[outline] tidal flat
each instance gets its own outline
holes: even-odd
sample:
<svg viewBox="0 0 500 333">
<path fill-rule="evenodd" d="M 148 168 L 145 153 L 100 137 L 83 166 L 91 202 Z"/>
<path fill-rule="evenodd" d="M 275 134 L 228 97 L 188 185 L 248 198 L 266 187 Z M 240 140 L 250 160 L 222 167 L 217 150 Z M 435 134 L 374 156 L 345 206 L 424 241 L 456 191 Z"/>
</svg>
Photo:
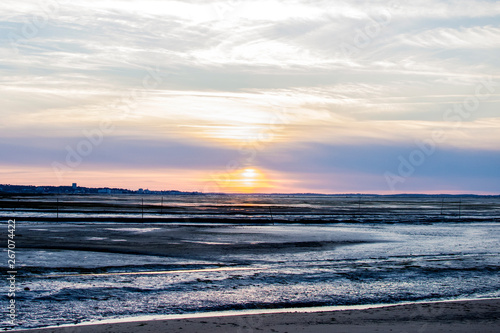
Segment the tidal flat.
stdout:
<svg viewBox="0 0 500 333">
<path fill-rule="evenodd" d="M 68 196 L 58 209 L 59 219 L 54 215 L 53 198 L 10 199 L 2 201 L 4 217 L 17 219 L 16 236 L 19 292 L 17 296 L 19 319 L 17 328 L 34 328 L 148 316 L 200 314 L 216 311 L 241 311 L 271 309 L 294 309 L 307 307 L 364 305 L 445 300 L 493 298 L 500 297 L 500 224 L 498 220 L 498 205 L 493 197 L 461 199 L 459 217 L 455 197 L 444 203 L 442 199 L 386 198 L 265 197 L 225 196 L 216 200 L 207 198 L 195 205 L 192 197 L 162 199 L 164 207 L 157 205 L 142 212 L 136 196 L 116 199 L 105 195 L 98 202 L 91 198 Z M 129 206 L 122 222 L 104 221 L 106 214 L 116 217 L 117 212 L 103 209 L 104 204 Z M 194 215 L 208 215 L 207 209 L 219 221 L 202 223 L 190 221 Z M 174 223 L 160 220 L 167 211 L 167 203 L 171 208 L 169 214 L 177 210 Z M 73 211 L 82 201 L 87 208 L 85 212 Z M 36 221 L 37 213 L 54 219 Z M 15 213 L 7 206 L 9 202 L 17 204 Z M 306 223 L 296 222 L 298 217 L 313 220 Z M 29 208 L 28 200 L 37 201 Z M 4 323 L 2 328 L 13 328 Z"/>
</svg>

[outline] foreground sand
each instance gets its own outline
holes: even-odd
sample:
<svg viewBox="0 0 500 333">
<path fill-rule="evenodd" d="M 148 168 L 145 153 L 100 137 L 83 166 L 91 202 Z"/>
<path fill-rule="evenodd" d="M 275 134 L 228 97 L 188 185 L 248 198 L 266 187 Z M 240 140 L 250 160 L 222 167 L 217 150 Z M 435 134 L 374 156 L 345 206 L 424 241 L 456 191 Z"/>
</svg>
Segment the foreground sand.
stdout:
<svg viewBox="0 0 500 333">
<path fill-rule="evenodd" d="M 236 332 L 240 333 L 251 332 L 286 332 L 290 333 L 301 332 L 392 332 L 465 332 L 478 332 L 482 333 L 493 332 L 500 332 L 500 299 L 485 300 L 410 304 L 360 310 L 351 310 L 304 313 L 281 313 L 181 319 L 141 321 L 110 324 L 102 324 L 68 327 L 28 330 L 18 332 L 90 333 L 111 332 L 133 333 L 150 332 L 183 332 L 187 333 L 196 332 L 209 333 Z"/>
</svg>

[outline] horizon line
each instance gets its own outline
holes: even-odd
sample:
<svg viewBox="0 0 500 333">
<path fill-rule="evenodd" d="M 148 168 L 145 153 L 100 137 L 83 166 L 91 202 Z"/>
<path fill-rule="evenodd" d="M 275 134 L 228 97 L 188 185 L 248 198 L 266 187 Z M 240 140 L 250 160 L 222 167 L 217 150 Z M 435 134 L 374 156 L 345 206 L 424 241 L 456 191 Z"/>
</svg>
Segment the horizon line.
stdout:
<svg viewBox="0 0 500 333">
<path fill-rule="evenodd" d="M 269 193 L 255 192 L 254 193 L 248 192 L 212 192 L 192 191 L 171 189 L 155 190 L 143 189 L 143 191 L 158 192 L 169 192 L 192 193 L 197 193 L 207 195 L 211 194 L 212 195 L 218 194 L 219 195 L 310 195 L 333 196 L 341 196 L 345 195 L 358 196 L 433 196 L 500 196 L 500 193 L 484 193 L 464 192 L 460 193 L 440 192 L 433 193 L 429 192 L 409 192 L 387 193 L 382 193 L 370 192 L 366 193 L 358 192 L 339 192 L 335 193 L 307 192 L 273 192 Z M 138 193 L 142 188 L 135 190 L 117 187 L 96 187 L 78 186 L 75 188 L 86 189 L 98 189 L 121 190 L 135 192 L 130 194 L 155 194 L 153 193 Z M 67 187 L 72 188 L 72 185 L 36 185 L 0 184 L 0 186 L 33 187 L 38 188 L 42 187 L 55 188 Z M 98 193 L 101 194 L 114 194 L 112 193 Z M 79 194 L 77 193 L 69 193 L 72 194 Z"/>
</svg>

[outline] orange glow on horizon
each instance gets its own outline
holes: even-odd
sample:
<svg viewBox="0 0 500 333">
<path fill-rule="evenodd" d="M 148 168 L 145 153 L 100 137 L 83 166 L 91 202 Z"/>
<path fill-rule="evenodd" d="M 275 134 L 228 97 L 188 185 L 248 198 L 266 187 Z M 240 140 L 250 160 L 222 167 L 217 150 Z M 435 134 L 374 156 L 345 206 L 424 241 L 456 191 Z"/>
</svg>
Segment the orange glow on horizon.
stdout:
<svg viewBox="0 0 500 333">
<path fill-rule="evenodd" d="M 269 192 L 269 189 L 272 188 L 271 181 L 266 173 L 254 167 L 248 167 L 243 169 L 239 169 L 233 172 L 229 172 L 213 176 L 211 180 L 213 181 L 216 188 L 213 189 L 214 192 L 241 193 L 250 193 Z"/>
<path fill-rule="evenodd" d="M 366 190 L 350 189 L 350 184 L 359 179 L 360 175 L 340 174 L 335 175 L 338 182 L 331 186 L 337 190 L 326 188 L 324 180 L 306 174 L 280 173 L 270 170 L 254 167 L 241 168 L 232 172 L 182 169 L 150 169 L 146 171 L 142 169 L 115 169 L 106 171 L 84 168 L 68 171 L 62 179 L 58 179 L 52 168 L 28 167 L 19 166 L 13 167 L 9 166 L 0 170 L 0 184 L 47 186 L 70 186 L 74 183 L 84 187 L 101 187 L 120 188 L 134 190 L 141 188 L 156 191 L 168 190 L 191 191 L 206 193 L 241 193 L 245 194 L 264 193 L 307 193 L 330 194 L 350 194 L 350 193 L 391 195 L 403 193 L 412 194 L 463 194 L 498 195 L 498 192 L 484 191 L 470 191 L 452 188 L 425 190 L 401 191 L 396 193 L 390 190 Z"/>
</svg>

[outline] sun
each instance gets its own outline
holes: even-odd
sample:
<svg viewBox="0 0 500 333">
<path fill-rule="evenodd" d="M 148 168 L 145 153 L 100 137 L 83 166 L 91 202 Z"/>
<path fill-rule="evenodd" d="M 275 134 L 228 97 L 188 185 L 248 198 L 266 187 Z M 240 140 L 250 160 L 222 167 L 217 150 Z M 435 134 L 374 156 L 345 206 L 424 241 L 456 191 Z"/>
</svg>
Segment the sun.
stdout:
<svg viewBox="0 0 500 333">
<path fill-rule="evenodd" d="M 239 191 L 248 193 L 249 192 L 254 192 L 258 188 L 264 187 L 265 180 L 265 176 L 260 172 L 254 168 L 246 168 L 240 171 L 238 176 L 235 180 L 235 184 Z"/>
<path fill-rule="evenodd" d="M 246 167 L 248 168 L 239 169 L 233 172 L 227 173 L 219 177 L 215 177 L 212 179 L 217 179 L 217 185 L 219 189 L 225 192 L 238 193 L 257 193 L 271 187 L 270 181 L 265 172 L 255 167 Z"/>
<path fill-rule="evenodd" d="M 253 169 L 249 168 L 248 169 L 244 169 L 242 173 L 241 174 L 245 182 L 250 184 L 255 181 L 258 176 L 257 172 Z"/>
</svg>

